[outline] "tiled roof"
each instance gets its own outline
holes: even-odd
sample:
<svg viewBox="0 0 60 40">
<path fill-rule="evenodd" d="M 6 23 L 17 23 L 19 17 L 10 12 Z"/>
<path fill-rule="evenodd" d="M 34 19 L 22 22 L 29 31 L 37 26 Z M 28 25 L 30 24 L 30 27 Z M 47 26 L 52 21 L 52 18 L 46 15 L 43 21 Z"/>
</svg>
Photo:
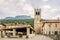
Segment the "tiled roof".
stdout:
<svg viewBox="0 0 60 40">
<path fill-rule="evenodd" d="M 52 23 L 60 23 L 60 20 L 39 20 L 42 22 L 46 22 L 49 23 L 47 22 Z"/>
</svg>

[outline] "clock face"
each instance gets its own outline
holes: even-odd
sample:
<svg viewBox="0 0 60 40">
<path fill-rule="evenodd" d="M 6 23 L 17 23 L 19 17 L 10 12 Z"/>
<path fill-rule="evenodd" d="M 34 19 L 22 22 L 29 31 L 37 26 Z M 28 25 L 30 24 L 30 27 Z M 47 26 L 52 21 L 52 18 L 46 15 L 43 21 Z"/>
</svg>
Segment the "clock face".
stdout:
<svg viewBox="0 0 60 40">
<path fill-rule="evenodd" d="M 40 12 L 36 12 L 36 15 L 40 15 Z"/>
</svg>

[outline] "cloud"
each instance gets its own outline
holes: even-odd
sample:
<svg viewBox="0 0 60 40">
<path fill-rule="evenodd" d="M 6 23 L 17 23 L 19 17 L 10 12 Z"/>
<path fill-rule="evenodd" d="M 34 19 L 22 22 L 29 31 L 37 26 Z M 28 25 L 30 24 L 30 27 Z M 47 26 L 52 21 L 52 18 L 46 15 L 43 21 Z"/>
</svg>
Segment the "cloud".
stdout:
<svg viewBox="0 0 60 40">
<path fill-rule="evenodd" d="M 41 1 L 47 2 L 49 0 L 43 0 Z"/>
<path fill-rule="evenodd" d="M 41 7 L 42 10 L 41 14 L 43 19 L 48 19 L 48 15 L 51 15 L 49 13 L 52 7 L 49 5 L 44 5 L 42 6 Z"/>
<path fill-rule="evenodd" d="M 58 15 L 53 17 L 51 18 L 53 19 L 60 19 L 60 15 Z"/>
<path fill-rule="evenodd" d="M 44 10 L 48 9 L 46 10 L 51 9 L 51 6 L 49 5 L 43 5 L 41 7 L 43 10 L 46 9 Z"/>
<path fill-rule="evenodd" d="M 6 16 L 16 16 L 16 15 L 29 15 L 29 16 L 32 16 L 33 15 L 33 9 L 31 5 L 27 3 L 27 0 L 0 0 L 1 3 L 0 3 L 0 11 L 1 13 L 0 13 L 0 17 L 4 18 L 4 17 L 6 17 Z M 2 16 L 1 15 L 2 15 Z M 3 16 L 4 16 L 4 17 Z"/>
<path fill-rule="evenodd" d="M 52 17 L 54 17 L 58 15 L 60 15 L 60 5 L 59 4 L 60 2 L 56 0 L 6 0 L 0 0 L 0 17 L 3 18 L 9 16 L 24 15 L 28 15 L 34 17 L 34 8 L 41 8 L 42 9 L 42 13 L 40 14 L 42 14 L 42 18 L 47 19 L 52 19 Z M 42 5 L 42 1 L 45 3 Z"/>
<path fill-rule="evenodd" d="M 1 20 L 1 16 L 0 18 Z"/>
<path fill-rule="evenodd" d="M 60 6 L 59 8 L 57 6 L 57 8 L 50 5 L 43 5 L 42 7 L 42 11 L 41 15 L 42 13 L 42 18 L 45 19 L 52 19 L 52 17 L 54 17 L 60 14 L 60 8 L 59 10 Z"/>
</svg>

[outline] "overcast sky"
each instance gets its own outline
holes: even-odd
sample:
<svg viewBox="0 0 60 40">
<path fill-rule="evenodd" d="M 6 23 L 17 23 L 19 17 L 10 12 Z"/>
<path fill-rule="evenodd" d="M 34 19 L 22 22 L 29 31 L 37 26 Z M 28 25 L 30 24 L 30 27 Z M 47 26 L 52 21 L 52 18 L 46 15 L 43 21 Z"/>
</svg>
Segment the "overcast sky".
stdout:
<svg viewBox="0 0 60 40">
<path fill-rule="evenodd" d="M 28 15 L 32 17 L 34 17 L 34 8 L 41 8 L 42 9 L 42 13 L 41 14 L 43 19 L 58 19 L 59 16 L 60 18 L 60 0 L 0 0 L 0 18 L 8 17 L 9 16 L 13 17 L 17 15 Z"/>
</svg>

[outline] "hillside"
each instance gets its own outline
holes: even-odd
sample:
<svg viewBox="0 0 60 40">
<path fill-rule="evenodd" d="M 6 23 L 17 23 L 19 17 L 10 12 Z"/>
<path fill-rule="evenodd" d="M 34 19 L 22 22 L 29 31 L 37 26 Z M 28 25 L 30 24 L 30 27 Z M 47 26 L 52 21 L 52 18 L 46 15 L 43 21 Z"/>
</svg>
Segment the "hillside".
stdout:
<svg viewBox="0 0 60 40">
<path fill-rule="evenodd" d="M 0 20 L 0 23 L 5 24 L 15 23 L 15 24 L 19 23 L 17 24 L 32 24 L 30 25 L 34 26 L 34 19 L 23 19 L 19 20 Z"/>
</svg>

